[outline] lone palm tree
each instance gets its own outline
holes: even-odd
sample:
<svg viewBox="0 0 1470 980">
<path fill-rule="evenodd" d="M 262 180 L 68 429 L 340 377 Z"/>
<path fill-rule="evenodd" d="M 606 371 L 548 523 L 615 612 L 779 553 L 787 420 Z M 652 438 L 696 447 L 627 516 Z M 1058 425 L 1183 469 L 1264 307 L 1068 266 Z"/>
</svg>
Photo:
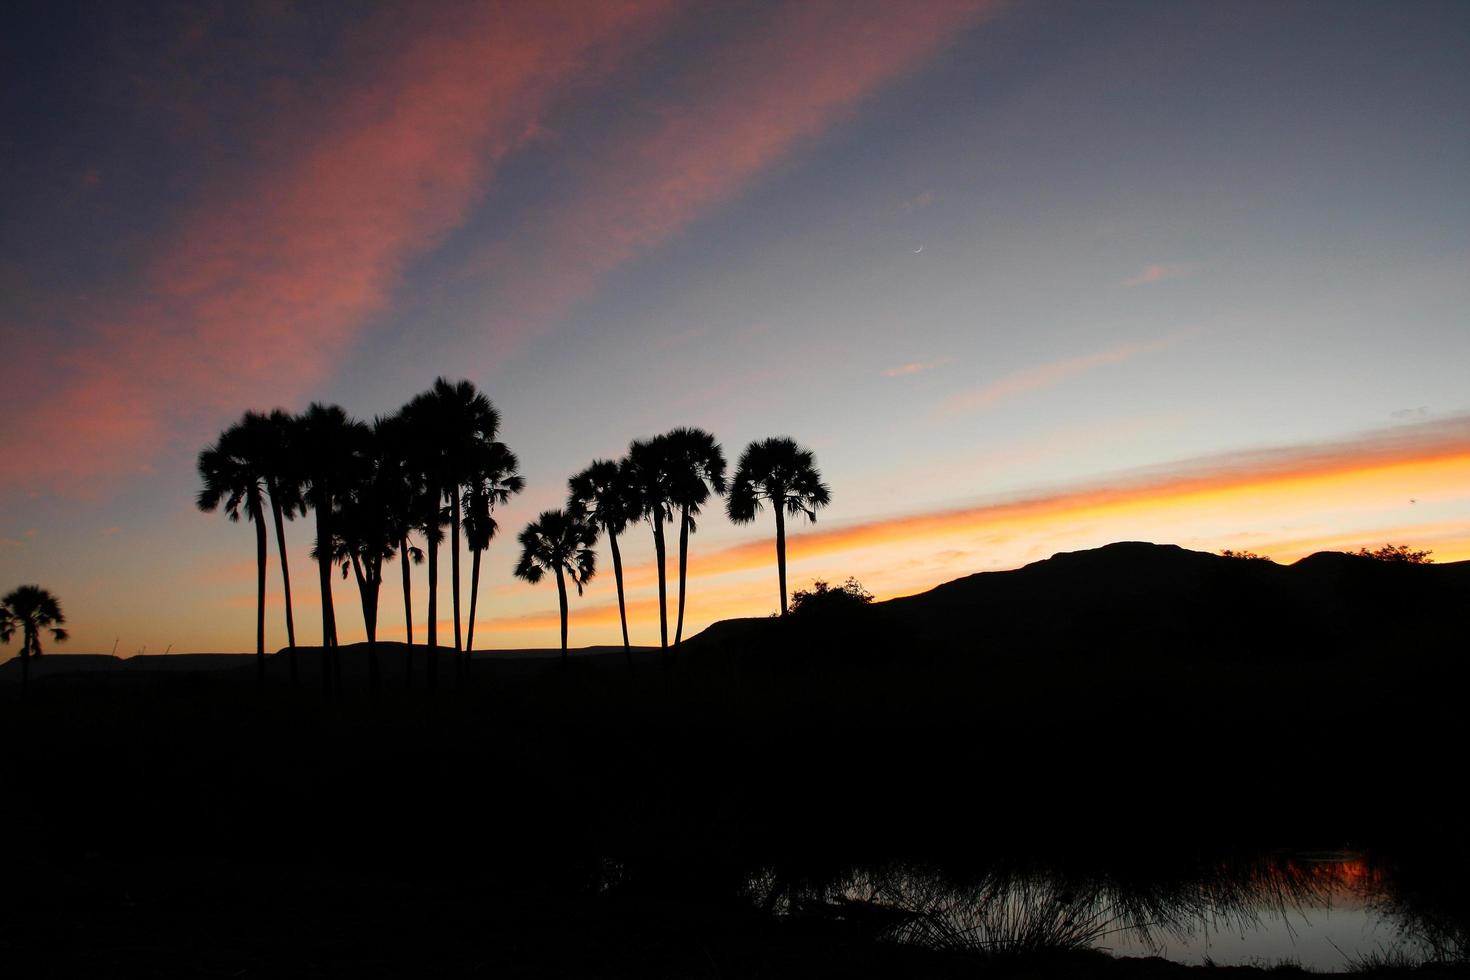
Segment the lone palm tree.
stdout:
<svg viewBox="0 0 1470 980">
<path fill-rule="evenodd" d="M 547 572 L 555 574 L 558 587 L 561 624 L 561 662 L 564 670 L 567 664 L 568 626 L 568 606 L 566 579 L 570 578 L 581 596 L 584 585 L 594 576 L 596 528 L 584 515 L 551 509 L 542 513 L 517 536 L 523 551 L 513 574 L 532 584 L 539 583 Z"/>
<path fill-rule="evenodd" d="M 479 444 L 472 455 L 470 479 L 463 498 L 466 542 L 472 553 L 472 568 L 469 613 L 461 675 L 462 682 L 467 676 L 469 658 L 473 643 L 482 555 L 498 532 L 498 523 L 494 516 L 495 508 L 506 505 L 511 496 L 524 490 L 524 480 L 518 472 L 519 465 L 515 454 L 499 441 Z"/>
<path fill-rule="evenodd" d="M 334 554 L 333 515 L 338 503 L 352 482 L 354 473 L 361 464 L 364 450 L 370 438 L 369 430 L 364 424 L 349 417 L 341 407 L 312 403 L 304 414 L 295 419 L 295 444 L 298 450 L 306 502 L 315 515 L 316 541 L 314 552 L 318 565 L 323 637 L 323 690 L 330 695 L 334 674 L 340 683 L 340 664 L 337 660 L 337 634 L 331 587 L 331 571 Z"/>
<path fill-rule="evenodd" d="M 42 656 L 41 633 L 49 629 L 54 641 L 61 642 L 68 638 L 68 632 L 60 627 L 66 622 L 58 601 L 51 593 L 37 585 L 22 585 L 0 599 L 0 642 L 9 643 L 17 630 L 21 633 L 22 693 L 28 693 L 30 658 Z"/>
<path fill-rule="evenodd" d="M 216 443 L 203 450 L 198 457 L 198 468 L 203 484 L 196 501 L 200 511 L 213 512 L 222 505 L 231 522 L 239 521 L 242 513 L 255 525 L 257 569 L 257 681 L 263 687 L 265 679 L 265 598 L 267 555 L 267 535 L 264 513 L 267 477 L 266 458 L 274 435 L 270 422 L 265 416 L 247 412 L 241 421 L 223 432 Z"/>
<path fill-rule="evenodd" d="M 658 585 L 661 651 L 668 648 L 665 523 L 672 520 L 673 474 L 673 460 L 666 436 L 657 436 L 646 441 L 636 440 L 630 446 L 626 462 L 637 510 L 650 524 L 653 534 Z"/>
<path fill-rule="evenodd" d="M 642 505 L 628 460 L 619 463 L 607 460 L 596 460 L 587 468 L 570 478 L 568 510 L 584 513 L 593 523 L 607 533 L 615 577 L 625 658 L 630 676 L 633 671 L 626 610 L 623 572 L 618 539 L 629 523 L 642 517 Z"/>
<path fill-rule="evenodd" d="M 787 616 L 785 516 L 805 515 L 811 523 L 816 521 L 816 510 L 830 503 L 830 490 L 821 480 L 812 451 L 800 448 L 791 438 L 777 437 L 750 442 L 740 457 L 727 502 L 727 514 L 734 523 L 743 524 L 752 522 L 767 501 L 774 507 L 776 526 L 776 551 L 780 597 L 780 616 Z"/>
<path fill-rule="evenodd" d="M 712 494 L 723 495 L 726 489 L 725 475 L 726 461 L 720 446 L 711 433 L 695 428 L 677 428 L 665 436 L 671 459 L 671 501 L 680 511 L 679 552 L 679 593 L 675 645 L 676 652 L 682 639 L 686 595 L 689 535 L 696 530 L 695 519 Z"/>
</svg>

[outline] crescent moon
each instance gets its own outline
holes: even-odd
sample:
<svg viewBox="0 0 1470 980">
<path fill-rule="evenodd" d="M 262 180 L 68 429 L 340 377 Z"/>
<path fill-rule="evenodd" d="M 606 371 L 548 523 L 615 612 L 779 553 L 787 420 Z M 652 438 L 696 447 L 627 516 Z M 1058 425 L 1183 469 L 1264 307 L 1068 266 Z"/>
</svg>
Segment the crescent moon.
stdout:
<svg viewBox="0 0 1470 980">
<path fill-rule="evenodd" d="M 924 246 L 922 245 L 916 249 L 912 250 L 914 254 L 919 254 L 924 250 Z"/>
</svg>

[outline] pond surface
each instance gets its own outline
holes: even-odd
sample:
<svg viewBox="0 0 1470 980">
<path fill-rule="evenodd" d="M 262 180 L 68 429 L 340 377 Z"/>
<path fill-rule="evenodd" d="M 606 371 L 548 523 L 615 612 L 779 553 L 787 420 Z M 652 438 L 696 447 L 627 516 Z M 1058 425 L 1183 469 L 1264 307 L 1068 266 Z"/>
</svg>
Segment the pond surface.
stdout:
<svg viewBox="0 0 1470 980">
<path fill-rule="evenodd" d="M 1243 908 L 1227 909 L 1221 915 L 1202 910 L 1183 916 L 1175 928 L 1146 937 L 1127 929 L 1104 941 L 1102 947 L 1119 956 L 1158 955 L 1184 964 L 1273 965 L 1292 963 L 1320 972 L 1342 971 L 1366 959 L 1386 956 L 1420 963 L 1435 956 L 1433 945 L 1417 933 L 1414 925 L 1395 914 L 1391 891 L 1383 875 L 1374 875 L 1359 854 L 1345 854 L 1294 856 L 1289 864 L 1308 873 L 1314 880 L 1312 887 L 1270 895 L 1258 895 Z"/>
<path fill-rule="evenodd" d="M 1053 949 L 1099 949 L 1117 956 L 1159 956 L 1190 965 L 1296 965 L 1323 972 L 1342 972 L 1365 960 L 1411 963 L 1464 957 L 1467 946 L 1465 924 L 1405 898 L 1390 867 L 1376 865 L 1361 853 L 1343 852 L 1282 852 L 1229 860 L 1090 864 L 1086 860 L 1050 867 L 1013 863 L 958 871 L 900 864 L 861 868 L 821 881 L 797 881 L 773 872 L 756 882 L 755 897 L 778 912 L 839 920 L 876 938 L 934 948 L 1020 953 Z"/>
</svg>

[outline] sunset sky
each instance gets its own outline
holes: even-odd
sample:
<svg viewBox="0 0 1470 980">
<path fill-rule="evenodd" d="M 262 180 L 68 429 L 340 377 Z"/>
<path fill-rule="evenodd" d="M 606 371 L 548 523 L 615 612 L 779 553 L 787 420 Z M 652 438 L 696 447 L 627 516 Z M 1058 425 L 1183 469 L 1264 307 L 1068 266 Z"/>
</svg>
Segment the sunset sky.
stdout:
<svg viewBox="0 0 1470 980">
<path fill-rule="evenodd" d="M 496 404 L 529 488 L 498 514 L 504 534 L 487 552 L 477 646 L 555 645 L 556 588 L 513 580 L 514 533 L 541 510 L 561 504 L 570 473 L 677 424 L 709 428 L 732 462 L 751 439 L 787 434 L 815 451 L 834 502 L 790 540 L 792 585 L 854 575 L 881 598 L 1120 539 L 1254 550 L 1286 562 L 1318 550 L 1407 542 L 1446 562 L 1470 557 L 1470 3 L 829 1 L 825 2 L 245 3 L 7 4 L 0 30 L 0 588 L 39 582 L 63 600 L 76 652 L 252 650 L 255 546 L 250 528 L 195 510 L 197 452 L 245 410 L 336 402 L 363 420 L 393 411 L 440 375 L 473 380 Z M 744 528 L 711 513 L 692 540 L 691 624 L 777 608 L 770 515 Z M 651 535 L 640 525 L 624 541 L 635 643 L 658 641 Z M 619 634 L 612 578 L 606 570 L 572 606 L 572 644 L 611 642 Z M 300 635 L 319 638 L 309 521 L 289 526 Z M 337 583 L 343 641 L 363 636 L 354 587 Z M 395 567 L 384 595 L 382 638 L 402 637 Z M 267 644 L 285 645 L 273 555 Z M 417 622 L 424 619 L 424 570 L 416 569 Z"/>
</svg>

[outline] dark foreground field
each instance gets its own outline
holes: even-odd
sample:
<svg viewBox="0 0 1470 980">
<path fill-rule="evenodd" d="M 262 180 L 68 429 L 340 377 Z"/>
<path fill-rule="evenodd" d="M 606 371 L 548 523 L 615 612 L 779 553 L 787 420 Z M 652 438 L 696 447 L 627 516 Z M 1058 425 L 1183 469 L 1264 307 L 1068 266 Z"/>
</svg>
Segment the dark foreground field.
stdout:
<svg viewBox="0 0 1470 980">
<path fill-rule="evenodd" d="M 1246 902 L 1263 889 L 1308 887 L 1292 864 L 1259 856 L 1348 847 L 1393 884 L 1405 921 L 1435 938 L 1448 958 L 1465 953 L 1470 852 L 1455 794 L 1464 780 L 1467 571 L 1324 558 L 1281 569 L 1149 546 L 1114 546 L 824 619 L 721 623 L 668 659 L 643 651 L 630 677 L 620 651 L 570 660 L 478 660 L 463 686 L 443 653 L 435 690 L 426 688 L 422 648 L 407 688 L 403 647 L 381 645 L 381 690 L 369 693 L 365 649 L 344 648 L 344 696 L 323 701 L 318 652 L 299 650 L 302 687 L 292 688 L 280 654 L 261 694 L 252 669 L 56 675 L 0 694 L 5 849 L 0 857 L 0 962 L 12 976 L 1171 976 L 1189 971 L 1157 960 L 1117 960 L 1079 949 L 1078 896 L 1109 887 L 1154 916 L 1182 901 Z M 1063 881 L 1057 900 L 1075 916 L 1001 946 L 914 928 L 914 910 L 851 897 L 845 883 L 891 879 L 895 869 L 965 895 L 992 881 Z M 1419 975 L 1460 975 L 1452 964 Z"/>
</svg>

